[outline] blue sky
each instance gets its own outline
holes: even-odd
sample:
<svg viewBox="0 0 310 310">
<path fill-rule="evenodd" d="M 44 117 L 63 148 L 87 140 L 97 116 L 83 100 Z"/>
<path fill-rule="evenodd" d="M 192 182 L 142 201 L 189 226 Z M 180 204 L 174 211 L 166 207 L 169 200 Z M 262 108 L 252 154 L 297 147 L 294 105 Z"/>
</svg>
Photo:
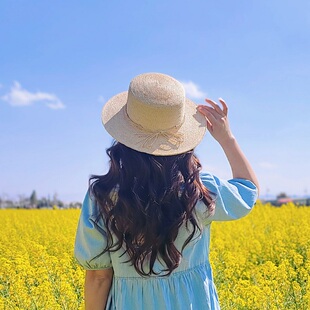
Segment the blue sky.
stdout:
<svg viewBox="0 0 310 310">
<path fill-rule="evenodd" d="M 83 199 L 90 174 L 103 174 L 107 168 L 107 158 L 104 151 L 112 141 L 101 125 L 100 113 L 105 100 L 120 92 L 127 90 L 130 80 L 136 75 L 146 72 L 159 72 L 171 75 L 184 83 L 188 96 L 198 103 L 202 103 L 205 96 L 215 99 L 222 97 L 228 102 L 231 128 L 258 175 L 261 186 L 261 195 L 273 196 L 283 191 L 291 195 L 310 195 L 310 149 L 309 145 L 310 127 L 310 4 L 309 0 L 211 1 L 160 0 L 154 1 L 26 1 L 2 0 L 0 7 L 0 196 L 13 198 L 22 195 L 29 195 L 35 189 L 39 197 L 57 194 L 59 198 L 67 201 Z M 208 134 L 196 150 L 204 168 L 222 178 L 230 178 L 231 172 L 222 151 Z"/>
</svg>

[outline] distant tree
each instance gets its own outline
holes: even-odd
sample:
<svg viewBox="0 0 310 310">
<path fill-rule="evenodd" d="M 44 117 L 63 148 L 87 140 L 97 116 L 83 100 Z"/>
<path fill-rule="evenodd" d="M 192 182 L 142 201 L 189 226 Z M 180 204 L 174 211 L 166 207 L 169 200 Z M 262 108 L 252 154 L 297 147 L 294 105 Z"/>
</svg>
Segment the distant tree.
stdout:
<svg viewBox="0 0 310 310">
<path fill-rule="evenodd" d="M 30 196 L 30 203 L 32 207 L 37 207 L 38 202 L 36 192 L 34 189 L 32 193 Z"/>
<path fill-rule="evenodd" d="M 53 195 L 52 205 L 53 203 L 53 205 L 57 205 L 58 203 L 58 195 L 56 191 Z"/>
<path fill-rule="evenodd" d="M 287 194 L 284 192 L 282 192 L 277 195 L 277 199 L 286 198 L 288 198 Z"/>
<path fill-rule="evenodd" d="M 52 202 L 51 201 L 50 196 L 48 193 L 47 202 L 47 206 L 50 207 L 52 206 Z"/>
<path fill-rule="evenodd" d="M 48 203 L 47 198 L 43 197 L 39 200 L 38 201 L 37 207 L 40 208 L 44 208 L 48 207 Z"/>
<path fill-rule="evenodd" d="M 11 200 L 9 199 L 5 201 L 4 200 L 6 208 L 14 208 L 14 202 Z"/>
<path fill-rule="evenodd" d="M 54 205 L 56 207 L 62 208 L 64 207 L 64 203 L 58 198 L 58 195 L 56 191 L 53 195 L 52 204 L 54 209 Z"/>
<path fill-rule="evenodd" d="M 25 195 L 21 194 L 19 194 L 18 197 L 18 203 L 17 207 L 20 208 L 27 208 L 25 207 L 29 206 L 30 200 L 30 198 L 26 198 Z"/>
<path fill-rule="evenodd" d="M 78 202 L 72 202 L 69 204 L 69 208 L 73 208 L 78 209 L 82 207 L 82 203 Z"/>
</svg>

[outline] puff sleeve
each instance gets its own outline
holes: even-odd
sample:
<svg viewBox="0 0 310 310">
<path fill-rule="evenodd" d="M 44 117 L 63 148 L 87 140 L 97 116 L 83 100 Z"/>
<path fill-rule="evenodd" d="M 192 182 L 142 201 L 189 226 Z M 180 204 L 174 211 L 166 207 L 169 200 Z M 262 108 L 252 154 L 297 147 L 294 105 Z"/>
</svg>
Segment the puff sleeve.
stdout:
<svg viewBox="0 0 310 310">
<path fill-rule="evenodd" d="M 215 196 L 215 211 L 213 215 L 204 218 L 204 222 L 236 220 L 245 216 L 251 211 L 257 199 L 258 193 L 257 187 L 249 180 L 236 178 L 228 180 L 222 180 L 208 173 L 202 173 L 200 176 L 203 183 L 209 191 L 211 191 Z M 201 200 L 198 204 L 198 210 L 202 211 L 204 205 L 204 210 L 205 210 L 205 206 Z"/>
<path fill-rule="evenodd" d="M 77 229 L 74 250 L 74 255 L 80 265 L 88 270 L 95 270 L 111 268 L 112 264 L 109 252 L 102 253 L 107 244 L 107 235 L 104 226 L 104 222 L 100 214 L 99 209 L 95 201 L 91 199 L 87 191 L 82 207 Z"/>
</svg>

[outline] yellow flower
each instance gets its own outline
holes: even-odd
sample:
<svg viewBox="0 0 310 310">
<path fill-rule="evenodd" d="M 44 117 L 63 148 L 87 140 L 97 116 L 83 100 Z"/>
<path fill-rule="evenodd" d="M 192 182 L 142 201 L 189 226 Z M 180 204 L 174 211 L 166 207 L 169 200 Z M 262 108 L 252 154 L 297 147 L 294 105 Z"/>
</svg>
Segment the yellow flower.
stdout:
<svg viewBox="0 0 310 310">
<path fill-rule="evenodd" d="M 212 223 L 211 246 L 210 259 L 221 304 L 223 310 L 246 309 L 256 310 L 295 309 L 310 309 L 310 208 L 297 206 L 290 204 L 278 208 L 258 203 L 249 216 L 237 221 Z M 0 310 L 5 309 L 44 309 L 48 310 L 83 309 L 83 294 L 84 272 L 73 258 L 73 247 L 76 227 L 80 211 L 76 210 L 0 210 L 0 225 L 1 229 L 0 242 Z"/>
</svg>

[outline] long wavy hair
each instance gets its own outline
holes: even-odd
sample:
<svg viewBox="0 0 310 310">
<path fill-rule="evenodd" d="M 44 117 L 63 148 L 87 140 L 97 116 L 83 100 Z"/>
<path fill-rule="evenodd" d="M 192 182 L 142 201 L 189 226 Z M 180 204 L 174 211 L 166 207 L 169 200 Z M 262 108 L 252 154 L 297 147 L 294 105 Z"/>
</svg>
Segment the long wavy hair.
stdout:
<svg viewBox="0 0 310 310">
<path fill-rule="evenodd" d="M 199 173 L 201 165 L 197 157 L 190 151 L 179 155 L 167 156 L 156 156 L 136 151 L 118 142 L 114 143 L 107 151 L 110 161 L 109 171 L 104 175 L 91 175 L 90 180 L 90 192 L 97 202 L 106 225 L 108 240 L 107 245 L 100 255 L 107 251 L 113 252 L 123 248 L 129 259 L 125 262 L 130 262 L 141 276 L 159 275 L 154 269 L 154 264 L 157 258 L 164 262 L 166 268 L 161 271 L 166 275 L 171 274 L 179 265 L 183 249 L 193 238 L 197 232 L 201 235 L 201 228 L 195 215 L 195 206 L 198 200 L 202 200 L 207 207 L 206 211 L 210 214 L 214 211 L 214 201 L 212 195 L 200 180 Z M 192 226 L 191 232 L 184 243 L 181 252 L 177 249 L 174 242 L 183 223 L 187 227 Z"/>
</svg>

